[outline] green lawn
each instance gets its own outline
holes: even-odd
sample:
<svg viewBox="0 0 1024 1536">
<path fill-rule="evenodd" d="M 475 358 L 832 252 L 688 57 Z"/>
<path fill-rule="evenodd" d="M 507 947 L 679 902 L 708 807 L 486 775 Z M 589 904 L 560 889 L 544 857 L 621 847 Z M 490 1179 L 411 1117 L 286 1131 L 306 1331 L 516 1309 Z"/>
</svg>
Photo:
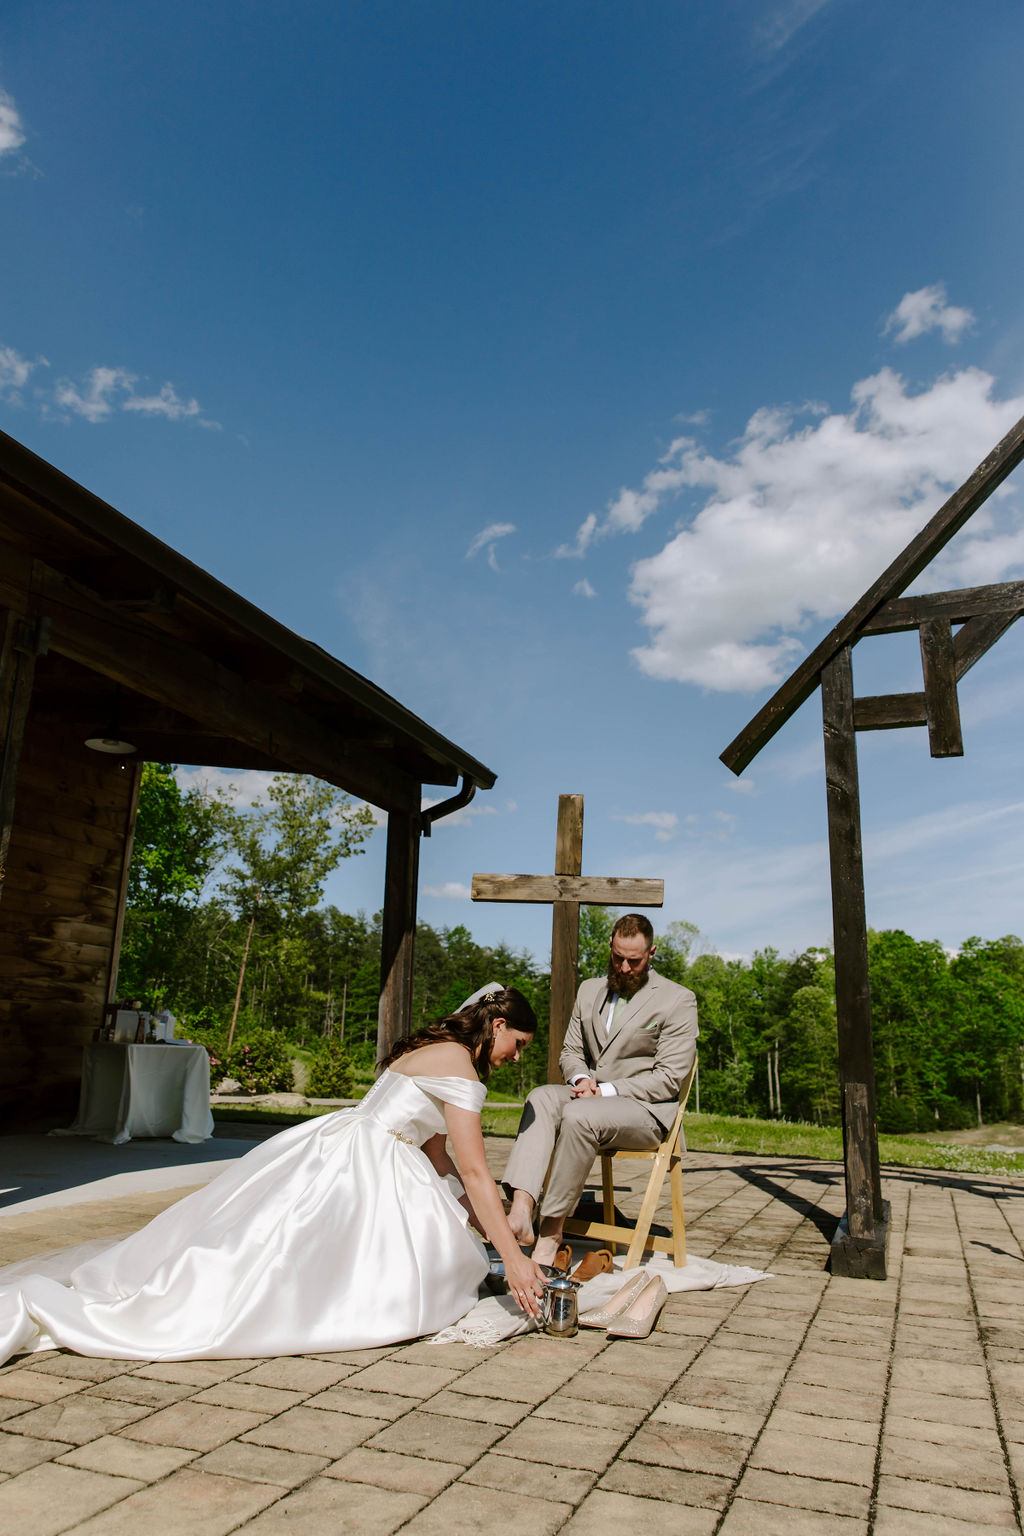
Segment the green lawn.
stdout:
<svg viewBox="0 0 1024 1536">
<path fill-rule="evenodd" d="M 783 1121 L 772 1121 L 687 1112 L 685 1124 L 687 1146 L 694 1151 L 810 1158 L 840 1162 L 842 1156 L 842 1141 L 840 1129 Z M 920 1136 L 880 1136 L 880 1156 L 883 1164 L 1007 1176 L 1024 1176 L 1024 1153 L 1000 1153 L 977 1147 L 940 1143 Z M 254 1106 L 226 1105 L 213 1108 L 217 1123 L 251 1122 L 290 1125 L 316 1114 L 330 1113 L 330 1109 L 276 1110 Z M 488 1101 L 483 1110 L 484 1134 L 514 1137 L 521 1113 L 520 1105 Z"/>
<path fill-rule="evenodd" d="M 818 1127 L 809 1124 L 687 1113 L 685 1124 L 687 1146 L 696 1151 L 805 1157 L 836 1161 L 842 1159 L 842 1136 L 839 1127 Z M 909 1167 L 927 1167 L 995 1175 L 1024 1175 L 1024 1155 L 990 1151 L 984 1148 L 944 1143 L 918 1136 L 882 1134 L 878 1139 L 881 1163 Z"/>
</svg>

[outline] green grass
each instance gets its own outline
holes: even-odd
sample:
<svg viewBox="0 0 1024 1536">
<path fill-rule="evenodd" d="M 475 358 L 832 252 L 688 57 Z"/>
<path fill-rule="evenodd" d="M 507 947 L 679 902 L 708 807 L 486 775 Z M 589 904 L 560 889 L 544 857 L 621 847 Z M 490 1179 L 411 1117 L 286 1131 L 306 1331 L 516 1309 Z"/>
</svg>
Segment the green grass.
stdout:
<svg viewBox="0 0 1024 1536">
<path fill-rule="evenodd" d="M 842 1160 L 842 1135 L 839 1127 L 820 1127 L 809 1124 L 694 1113 L 687 1113 L 685 1124 L 687 1146 L 694 1151 L 763 1155 L 777 1157 L 797 1156 L 834 1161 Z M 909 1135 L 882 1135 L 878 1138 L 881 1163 L 909 1167 L 926 1167 L 1003 1176 L 1024 1176 L 1024 1155 L 993 1152 L 983 1148 L 944 1143 Z"/>
<path fill-rule="evenodd" d="M 809 1124 L 705 1114 L 687 1113 L 685 1124 L 687 1146 L 694 1151 L 785 1157 L 800 1157 L 832 1161 L 842 1161 L 842 1135 L 838 1127 L 820 1127 Z M 878 1142 L 882 1164 L 999 1176 L 1024 1176 L 1024 1153 L 999 1153 L 980 1147 L 948 1144 L 914 1136 L 881 1135 Z M 275 1124 L 285 1127 L 332 1110 L 321 1107 L 283 1110 L 241 1105 L 217 1105 L 212 1112 L 217 1123 L 241 1122 Z M 521 1112 L 519 1103 L 486 1102 L 482 1115 L 485 1135 L 510 1137 L 516 1134 Z"/>
</svg>

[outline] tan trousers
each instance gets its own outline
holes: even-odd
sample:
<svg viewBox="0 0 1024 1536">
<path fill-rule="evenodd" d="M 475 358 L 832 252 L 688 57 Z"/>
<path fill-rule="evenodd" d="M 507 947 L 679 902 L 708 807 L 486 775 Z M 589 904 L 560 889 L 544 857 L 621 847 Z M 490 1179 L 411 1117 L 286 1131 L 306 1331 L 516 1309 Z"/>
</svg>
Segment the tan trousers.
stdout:
<svg viewBox="0 0 1024 1536">
<path fill-rule="evenodd" d="M 643 1103 L 623 1095 L 574 1099 L 568 1086 L 544 1085 L 530 1092 L 502 1181 L 509 1193 L 522 1188 L 538 1202 L 553 1151 L 555 1156 L 540 1216 L 564 1219 L 575 1209 L 596 1156 L 603 1150 L 614 1148 L 639 1149 L 659 1145 L 665 1131 Z"/>
</svg>

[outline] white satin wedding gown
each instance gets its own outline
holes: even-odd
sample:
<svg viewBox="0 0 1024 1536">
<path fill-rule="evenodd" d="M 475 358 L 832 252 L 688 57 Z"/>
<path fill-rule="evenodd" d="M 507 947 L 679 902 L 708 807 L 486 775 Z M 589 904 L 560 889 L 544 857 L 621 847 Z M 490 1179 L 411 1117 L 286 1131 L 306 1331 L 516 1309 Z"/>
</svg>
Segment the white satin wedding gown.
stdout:
<svg viewBox="0 0 1024 1536">
<path fill-rule="evenodd" d="M 290 1128 L 261 1144 L 205 1187 L 173 1205 L 140 1231 L 73 1266 L 37 1260 L 44 1273 L 29 1273 L 25 1262 L 0 1272 L 0 1362 L 17 1353 L 61 1347 L 89 1356 L 150 1360 L 265 1357 L 380 1346 L 434 1332 L 456 1321 L 472 1307 L 489 1266 L 486 1251 L 467 1226 L 466 1212 L 420 1148 L 425 1140 L 445 1130 L 444 1103 L 479 1112 L 485 1097 L 484 1084 L 456 1077 L 410 1076 L 386 1070 L 358 1106 Z"/>
</svg>

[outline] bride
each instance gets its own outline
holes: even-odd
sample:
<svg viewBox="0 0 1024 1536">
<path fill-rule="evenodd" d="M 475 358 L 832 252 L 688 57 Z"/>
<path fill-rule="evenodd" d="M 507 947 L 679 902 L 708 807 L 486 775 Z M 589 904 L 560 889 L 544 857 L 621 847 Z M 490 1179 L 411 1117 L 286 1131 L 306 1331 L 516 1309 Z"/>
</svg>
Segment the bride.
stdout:
<svg viewBox="0 0 1024 1536">
<path fill-rule="evenodd" d="M 471 997 L 458 1012 L 394 1047 L 372 1089 L 356 1107 L 304 1122 L 263 1142 L 206 1186 L 166 1210 L 140 1231 L 80 1263 L 37 1260 L 0 1273 L 0 1363 L 14 1354 L 63 1347 L 84 1355 L 142 1360 L 265 1357 L 381 1346 L 435 1332 L 471 1309 L 489 1266 L 486 1251 L 467 1223 L 486 1233 L 502 1259 L 512 1295 L 525 1313 L 536 1316 L 544 1278 L 537 1265 L 520 1251 L 485 1158 L 480 1116 L 490 1069 L 517 1060 L 537 1029 L 533 1010 L 517 989 L 495 986 Z"/>
</svg>

